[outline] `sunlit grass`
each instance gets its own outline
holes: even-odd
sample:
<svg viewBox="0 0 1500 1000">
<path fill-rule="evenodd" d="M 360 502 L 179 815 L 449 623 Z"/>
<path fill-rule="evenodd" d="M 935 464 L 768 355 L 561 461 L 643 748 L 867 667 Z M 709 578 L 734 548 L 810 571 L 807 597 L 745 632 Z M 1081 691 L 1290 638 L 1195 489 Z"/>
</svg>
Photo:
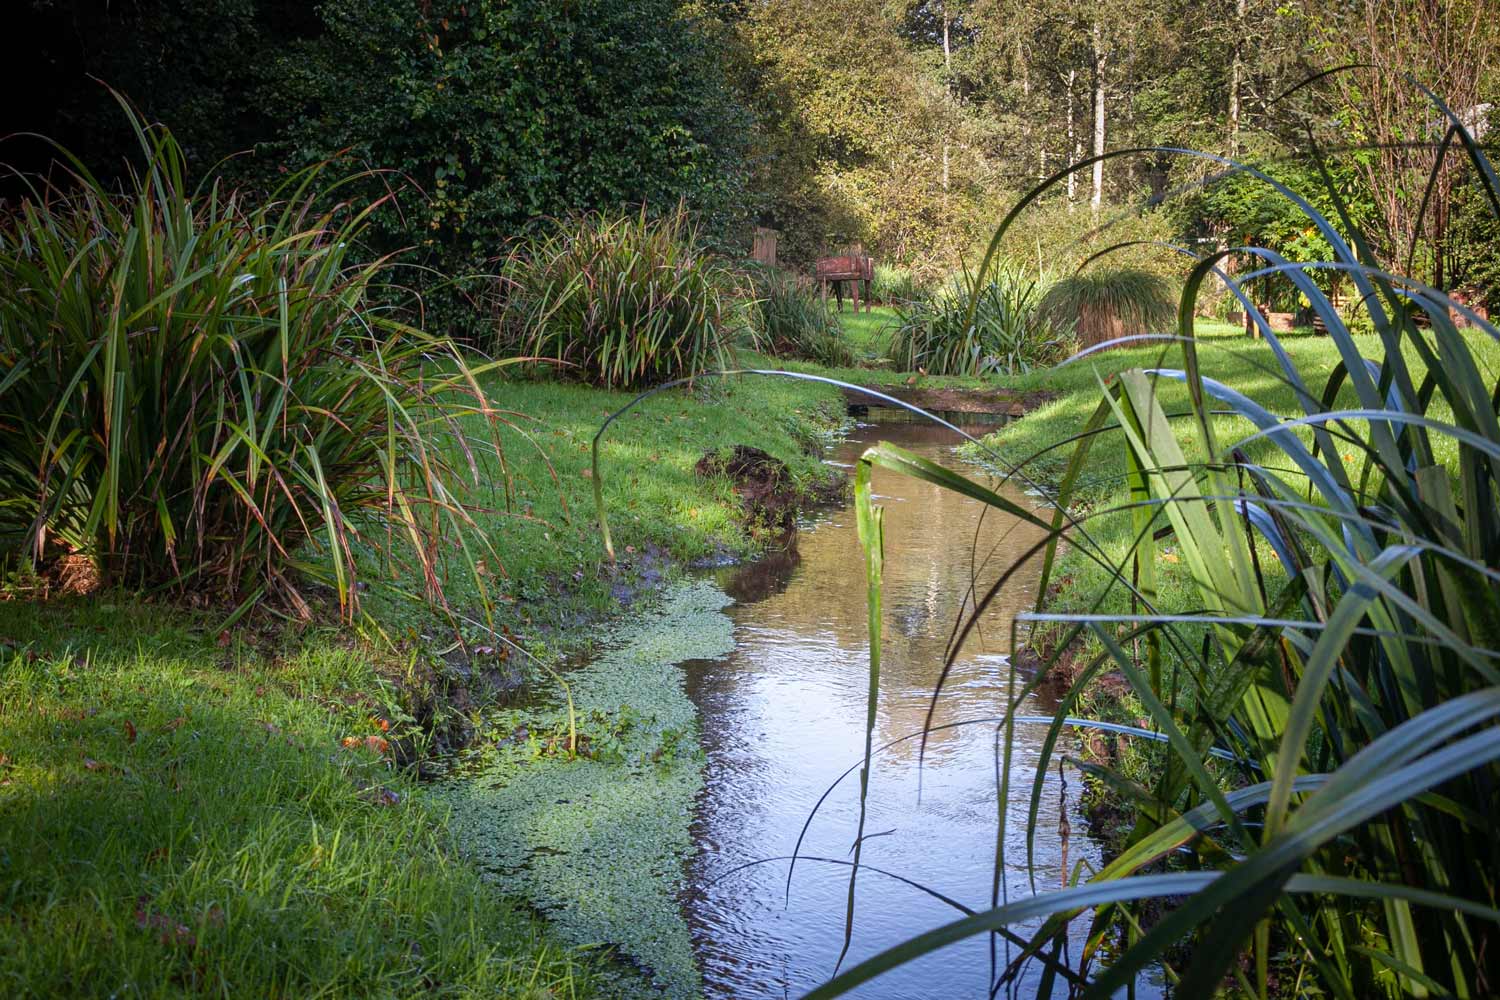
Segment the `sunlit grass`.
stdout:
<svg viewBox="0 0 1500 1000">
<path fill-rule="evenodd" d="M 237 641 L 221 648 L 198 617 L 93 602 L 35 607 L 0 601 L 0 806 L 0 991 L 9 996 L 292 996 L 587 996 L 591 991 L 578 955 L 551 945 L 537 921 L 497 895 L 448 846 L 442 817 L 422 789 L 390 767 L 386 745 L 403 723 L 380 698 L 381 687 L 367 656 L 323 638 L 269 658 Z"/>
</svg>

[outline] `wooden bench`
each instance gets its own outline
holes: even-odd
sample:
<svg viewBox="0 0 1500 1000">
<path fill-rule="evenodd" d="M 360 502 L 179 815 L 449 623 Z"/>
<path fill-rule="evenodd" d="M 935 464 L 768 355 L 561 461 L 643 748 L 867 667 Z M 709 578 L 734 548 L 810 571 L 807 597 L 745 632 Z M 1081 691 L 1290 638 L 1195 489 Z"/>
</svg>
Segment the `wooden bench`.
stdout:
<svg viewBox="0 0 1500 1000">
<path fill-rule="evenodd" d="M 851 282 L 851 296 L 855 312 L 859 312 L 860 294 L 860 284 L 863 283 L 865 311 L 869 312 L 871 308 L 871 283 L 873 279 L 873 262 L 871 257 L 860 255 L 846 255 L 818 259 L 815 265 L 815 277 L 819 284 L 822 297 L 826 301 L 829 283 L 833 284 L 838 308 L 841 313 L 843 302 L 843 282 Z"/>
</svg>

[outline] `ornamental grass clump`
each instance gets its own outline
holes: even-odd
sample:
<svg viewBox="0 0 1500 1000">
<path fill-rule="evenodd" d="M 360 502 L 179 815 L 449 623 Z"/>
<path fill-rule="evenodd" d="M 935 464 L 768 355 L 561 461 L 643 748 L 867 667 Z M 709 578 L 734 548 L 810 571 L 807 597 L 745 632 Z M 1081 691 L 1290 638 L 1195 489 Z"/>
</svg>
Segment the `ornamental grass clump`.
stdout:
<svg viewBox="0 0 1500 1000">
<path fill-rule="evenodd" d="M 1177 296 L 1171 282 L 1158 274 L 1136 268 L 1117 268 L 1085 271 L 1065 278 L 1050 286 L 1038 305 L 1039 314 L 1056 323 L 1070 325 L 1077 333 L 1082 346 L 1090 347 L 1126 336 L 1170 327 L 1176 318 Z"/>
<path fill-rule="evenodd" d="M 731 366 L 733 354 L 729 336 L 737 318 L 732 274 L 700 246 L 695 225 L 685 206 L 681 204 L 659 219 L 645 212 L 624 215 L 590 214 L 560 221 L 546 234 L 522 242 L 504 266 L 503 291 L 507 301 L 502 315 L 500 343 L 537 359 L 555 362 L 561 374 L 609 388 L 636 388 Z"/>
<path fill-rule="evenodd" d="M 753 329 L 757 348 L 773 356 L 807 359 L 829 367 L 852 367 L 857 360 L 854 350 L 845 338 L 841 325 L 825 299 L 808 279 L 774 268 L 760 268 L 751 273 L 755 302 Z"/>
<path fill-rule="evenodd" d="M 1074 340 L 1068 327 L 1056 324 L 1038 310 L 1038 283 L 1018 273 L 997 273 L 984 277 L 967 269 L 954 277 L 948 287 L 926 300 L 912 302 L 898 310 L 898 323 L 891 340 L 890 354 L 898 369 L 940 375 L 978 376 L 995 374 L 1014 375 L 1053 364 L 1069 355 Z"/>
<path fill-rule="evenodd" d="M 195 191 L 186 187 L 183 152 L 167 130 L 147 126 L 130 113 L 145 159 L 118 190 L 104 186 L 77 160 L 59 183 L 43 182 L 0 225 L 0 542 L 46 569 L 63 561 L 88 560 L 103 584 L 153 588 L 235 604 L 235 616 L 262 598 L 305 618 L 319 584 L 332 591 L 344 615 L 354 611 L 368 553 L 381 552 L 395 561 L 386 568 L 421 576 L 431 597 L 440 587 L 434 559 L 444 530 L 468 519 L 451 489 L 456 476 L 436 444 L 454 413 L 483 406 L 452 346 L 389 319 L 367 305 L 367 290 L 386 277 L 388 262 L 352 260 L 366 214 L 332 202 L 317 170 L 294 176 L 272 200 L 253 208 L 212 181 Z"/>
<path fill-rule="evenodd" d="M 875 265 L 873 272 L 873 279 L 871 285 L 871 294 L 876 301 L 887 305 L 900 306 L 924 298 L 927 293 L 927 289 L 910 268 L 887 265 Z"/>
</svg>

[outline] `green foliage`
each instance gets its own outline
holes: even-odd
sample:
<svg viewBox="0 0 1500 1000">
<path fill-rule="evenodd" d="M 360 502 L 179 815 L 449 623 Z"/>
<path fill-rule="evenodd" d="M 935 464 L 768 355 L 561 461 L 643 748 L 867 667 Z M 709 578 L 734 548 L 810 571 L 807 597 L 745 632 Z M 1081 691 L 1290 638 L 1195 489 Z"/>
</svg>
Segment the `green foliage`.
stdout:
<svg viewBox="0 0 1500 1000">
<path fill-rule="evenodd" d="M 589 0 L 565 5 L 543 0 L 338 0 L 317 4 L 275 0 L 167 0 L 128 5 L 101 0 L 22 0 L 24 35 L 41 49 L 29 74 L 58 95 L 58 110 L 27 107 L 17 127 L 66 138 L 88 162 L 112 174 L 130 140 L 99 78 L 125 93 L 179 135 L 195 182 L 226 155 L 239 154 L 224 169 L 242 187 L 260 194 L 278 185 L 286 171 L 337 158 L 344 172 L 365 174 L 357 187 L 364 202 L 400 192 L 373 212 L 365 238 L 378 255 L 415 247 L 402 283 L 424 291 L 428 328 L 477 336 L 489 319 L 476 310 L 500 247 L 539 218 L 687 198 L 715 240 L 733 240 L 746 216 L 744 148 L 750 117 L 724 76 L 727 31 L 714 16 L 673 0 Z"/>
<path fill-rule="evenodd" d="M 681 204 L 662 218 L 651 218 L 643 207 L 639 214 L 588 214 L 559 222 L 550 232 L 526 240 L 515 250 L 503 271 L 506 300 L 502 329 L 506 346 L 515 345 L 530 357 L 557 361 L 562 374 L 610 388 L 638 387 L 731 366 L 730 329 L 735 320 L 733 275 L 701 245 L 695 225 L 685 205 Z"/>
<path fill-rule="evenodd" d="M 1172 212 L 1190 235 L 1201 238 L 1214 234 L 1230 246 L 1260 247 L 1272 250 L 1291 262 L 1304 263 L 1330 260 L 1334 251 L 1325 233 L 1312 223 L 1296 205 L 1259 178 L 1238 171 L 1207 186 L 1201 191 L 1172 205 Z M 1356 226 L 1364 228 L 1375 216 L 1375 205 L 1351 159 L 1324 164 L 1333 185 L 1330 189 L 1316 167 L 1299 160 L 1287 160 L 1282 150 L 1280 160 L 1264 163 L 1246 156 L 1246 161 L 1303 197 L 1325 218 L 1337 220 L 1341 206 Z M 1258 301 L 1281 301 L 1291 287 L 1283 277 L 1274 276 L 1254 294 Z M 1345 283 L 1340 271 L 1312 270 L 1307 275 L 1326 291 L 1335 291 Z"/>
<path fill-rule="evenodd" d="M 309 612 L 299 575 L 333 587 L 346 614 L 357 605 L 360 550 L 411 543 L 412 557 L 433 590 L 432 553 L 445 526 L 467 520 L 449 491 L 455 475 L 436 446 L 446 415 L 465 410 L 460 382 L 422 377 L 429 358 L 445 354 L 463 376 L 463 364 L 445 343 L 388 321 L 366 304 L 371 286 L 387 280 L 388 263 L 351 264 L 365 218 L 348 207 L 316 208 L 333 189 L 314 172 L 294 177 L 280 200 L 252 209 L 214 184 L 193 195 L 184 184 L 182 152 L 169 132 L 136 125 L 146 159 L 122 197 L 114 195 L 79 166 L 65 187 L 44 187 L 0 228 L 0 531 L 41 563 L 75 553 L 91 559 L 114 581 L 191 590 L 248 603 L 268 594 L 301 615 Z"/>
<path fill-rule="evenodd" d="M 957 264 L 986 200 L 991 165 L 983 152 L 990 138 L 983 123 L 961 108 L 902 35 L 896 7 L 873 0 L 844 0 L 833 6 L 817 0 L 786 0 L 778 3 L 745 5 L 736 31 L 743 50 L 737 76 L 758 121 L 751 135 L 751 194 L 761 221 L 781 231 L 780 259 L 803 266 L 858 239 L 880 260 L 941 272 Z"/>
<path fill-rule="evenodd" d="M 965 270 L 951 279 L 949 286 L 926 301 L 918 301 L 898 309 L 898 322 L 891 339 L 890 354 L 898 369 L 938 375 L 976 376 L 998 374 L 1013 375 L 1055 363 L 1068 355 L 1073 340 L 1068 327 L 1051 321 L 1039 309 L 1038 284 L 1017 271 L 982 278 L 975 272 Z"/>
<path fill-rule="evenodd" d="M 758 349 L 773 356 L 804 359 L 831 367 L 850 367 L 856 362 L 855 352 L 844 335 L 838 319 L 812 282 L 793 273 L 771 268 L 752 271 L 751 278 L 756 298 L 755 332 Z"/>
<path fill-rule="evenodd" d="M 1212 262 L 1193 267 L 1179 308 L 1182 367 L 1121 372 L 1078 435 L 1060 481 L 1038 593 L 1045 608 L 1054 559 L 1064 542 L 1108 572 L 1107 586 L 1089 596 L 1086 617 L 1039 613 L 1029 618 L 1063 630 L 1055 652 L 1003 708 L 1014 713 L 1085 634 L 1099 655 L 1081 657 L 1052 725 L 1024 819 L 1030 853 L 1043 781 L 1064 728 L 1073 710 L 1100 671 L 1118 670 L 1147 716 L 1136 734 L 1165 742 L 1165 755 L 1143 782 L 1101 764 L 1086 767 L 1134 808 L 1136 822 L 1124 851 L 1085 882 L 962 918 L 853 968 L 811 996 L 833 996 L 916 954 L 1030 919 L 1045 919 L 1028 947 L 1038 957 L 1061 952 L 1077 910 L 1092 910 L 1091 940 L 1116 935 L 1120 950 L 1088 977 L 1089 995 L 1113 996 L 1147 970 L 1166 964 L 1182 996 L 1211 996 L 1231 978 L 1241 995 L 1268 997 L 1273 961 L 1303 989 L 1334 996 L 1476 995 L 1499 975 L 1500 894 L 1491 824 L 1500 772 L 1500 580 L 1491 565 L 1500 543 L 1500 430 L 1493 404 L 1500 387 L 1489 364 L 1500 331 L 1489 323 L 1467 336 L 1452 324 L 1447 297 L 1359 263 L 1354 249 L 1316 212 L 1308 214 L 1348 273 L 1378 341 L 1370 359 L 1328 298 L 1296 263 L 1270 265 L 1297 285 L 1326 322 L 1341 361 L 1305 371 L 1282 349 L 1256 357 L 1226 382 L 1204 375 L 1192 324 L 1195 302 Z M 880 464 L 945 486 L 1041 527 L 1047 520 L 997 492 L 887 445 L 862 459 L 860 510 L 871 508 L 866 468 Z M 1081 472 L 1100 448 L 1124 453 L 1128 502 L 1115 509 L 1070 509 Z M 1123 555 L 1098 546 L 1094 522 L 1127 521 L 1132 539 Z M 1291 402 L 1288 412 L 1273 412 L 1241 387 L 1266 376 Z M 1187 597 L 1167 599 L 1159 584 L 1172 564 L 1190 580 Z M 1186 386 L 1188 410 L 1174 420 L 1163 401 L 1177 382 Z M 1004 769 L 997 795 L 1003 832 L 1012 796 Z M 1172 903 L 1145 920 L 1141 900 Z M 1223 434 L 1220 409 L 1234 414 L 1233 433 Z M 1131 614 L 1107 610 L 1123 596 Z M 1002 831 L 997 866 L 1008 863 Z"/>
<path fill-rule="evenodd" d="M 913 302 L 926 296 L 927 287 L 910 268 L 879 264 L 874 269 L 871 291 L 874 300 L 886 305 L 901 305 Z"/>
<path fill-rule="evenodd" d="M 377 183 L 414 184 L 414 191 L 375 211 L 370 238 L 382 252 L 417 244 L 442 277 L 487 273 L 499 247 L 538 218 L 645 203 L 670 204 L 684 197 L 720 236 L 740 211 L 742 173 L 739 137 L 746 123 L 719 75 L 716 43 L 669 0 L 591 1 L 561 5 L 545 0 L 334 0 L 319 9 L 327 31 L 317 42 L 288 51 L 276 67 L 272 97 L 298 109 L 273 151 L 303 162 L 343 155 L 362 165 L 396 172 Z M 470 302 L 482 285 L 460 284 L 441 320 L 472 334 L 479 323 Z"/>
<path fill-rule="evenodd" d="M 0 982 L 9 996 L 427 996 L 586 997 L 595 992 L 586 963 L 456 856 L 442 814 L 416 780 L 393 771 L 369 693 L 378 687 L 367 657 L 317 642 L 277 658 L 273 667 L 241 646 L 221 650 L 177 622 L 164 626 L 160 607 L 101 614 L 99 602 L 45 605 L 0 604 L 8 644 L 0 644 L 0 857 L 7 903 L 0 910 Z"/>
<path fill-rule="evenodd" d="M 1049 288 L 1037 307 L 1037 312 L 1054 323 L 1067 325 L 1076 330 L 1084 347 L 1129 335 L 1164 329 L 1174 321 L 1176 314 L 1173 288 L 1168 280 L 1153 272 L 1131 268 L 1099 269 L 1081 272 L 1058 281 Z"/>
</svg>

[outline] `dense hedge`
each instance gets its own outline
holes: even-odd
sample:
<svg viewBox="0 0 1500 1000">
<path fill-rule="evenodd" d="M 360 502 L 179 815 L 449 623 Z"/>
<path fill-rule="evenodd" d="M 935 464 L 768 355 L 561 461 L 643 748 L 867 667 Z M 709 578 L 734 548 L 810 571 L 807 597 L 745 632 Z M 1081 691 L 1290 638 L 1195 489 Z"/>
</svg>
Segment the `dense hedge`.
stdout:
<svg viewBox="0 0 1500 1000">
<path fill-rule="evenodd" d="M 228 153 L 253 148 L 229 166 L 230 176 L 266 189 L 281 171 L 339 156 L 388 174 L 365 182 L 371 193 L 406 188 L 376 213 L 366 237 L 379 252 L 419 248 L 409 259 L 449 276 L 487 270 L 508 239 L 541 217 L 626 205 L 688 203 L 713 234 L 727 234 L 744 205 L 743 145 L 750 119 L 724 81 L 716 21 L 695 22 L 675 0 L 335 0 L 290 11 L 284 0 L 172 0 L 100 6 L 101 0 L 76 0 L 69 10 L 28 4 L 29 29 L 52 60 L 48 81 L 59 88 L 59 112 L 25 127 L 61 138 L 88 162 L 102 162 L 131 147 L 107 93 L 87 73 L 113 84 L 179 135 L 199 175 Z M 442 281 L 412 270 L 410 283 L 431 289 Z"/>
</svg>

